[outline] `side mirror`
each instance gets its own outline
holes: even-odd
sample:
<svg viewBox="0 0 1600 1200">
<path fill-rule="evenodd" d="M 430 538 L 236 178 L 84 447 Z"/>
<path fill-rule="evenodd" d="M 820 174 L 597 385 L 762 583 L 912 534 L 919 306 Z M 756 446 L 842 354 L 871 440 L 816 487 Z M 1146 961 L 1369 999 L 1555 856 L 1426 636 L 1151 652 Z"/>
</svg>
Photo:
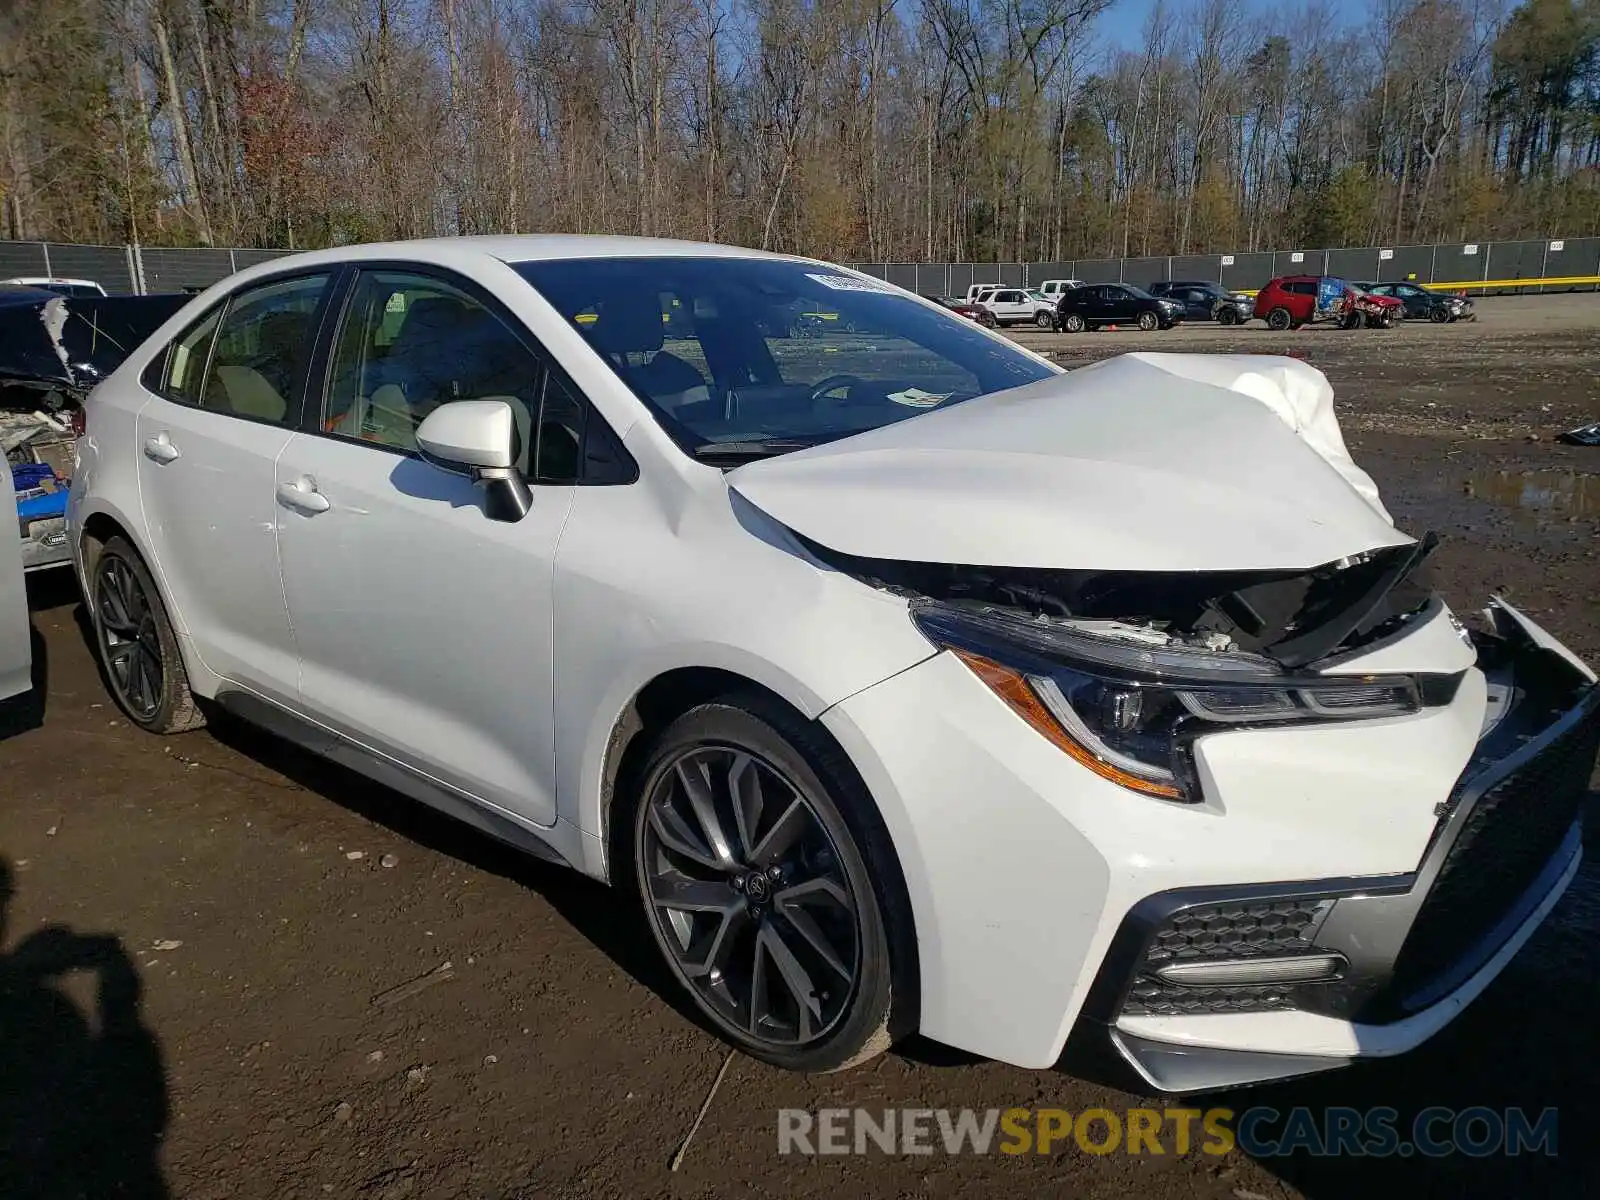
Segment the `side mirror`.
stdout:
<svg viewBox="0 0 1600 1200">
<path fill-rule="evenodd" d="M 516 423 L 511 407 L 501 399 L 449 402 L 433 410 L 416 429 L 416 439 L 423 458 L 445 470 L 466 475 L 486 487 L 486 514 L 492 519 L 510 522 L 520 521 L 531 509 L 532 495 L 515 463 L 520 451 Z"/>
</svg>

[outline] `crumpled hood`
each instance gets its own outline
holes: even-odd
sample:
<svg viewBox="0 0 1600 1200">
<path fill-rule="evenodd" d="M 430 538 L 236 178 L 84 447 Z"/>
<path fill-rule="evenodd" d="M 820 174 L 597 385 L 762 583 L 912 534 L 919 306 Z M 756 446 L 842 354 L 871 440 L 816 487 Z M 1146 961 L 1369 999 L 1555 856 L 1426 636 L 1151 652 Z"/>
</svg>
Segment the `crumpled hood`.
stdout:
<svg viewBox="0 0 1600 1200">
<path fill-rule="evenodd" d="M 1023 387 L 985 396 L 829 444 L 747 464 L 727 473 L 728 486 L 799 534 L 837 551 L 863 557 L 958 564 L 1091 570 L 1298 570 L 1414 540 L 1394 527 L 1370 478 L 1350 460 L 1334 415 L 1331 386 L 1321 371 L 1290 357 L 1153 354 L 1125 355 Z"/>
</svg>

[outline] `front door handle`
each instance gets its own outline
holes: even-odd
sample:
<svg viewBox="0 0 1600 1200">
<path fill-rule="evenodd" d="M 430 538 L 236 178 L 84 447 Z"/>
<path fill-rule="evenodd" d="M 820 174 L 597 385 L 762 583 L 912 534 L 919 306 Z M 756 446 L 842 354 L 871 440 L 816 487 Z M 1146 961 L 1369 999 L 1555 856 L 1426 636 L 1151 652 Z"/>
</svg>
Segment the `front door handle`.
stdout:
<svg viewBox="0 0 1600 1200">
<path fill-rule="evenodd" d="M 328 511 L 332 503 L 318 491 L 314 480 L 307 476 L 302 476 L 298 480 L 279 484 L 276 493 L 279 501 L 288 507 L 309 515 L 313 515 Z"/>
<path fill-rule="evenodd" d="M 163 464 L 169 463 L 180 457 L 180 450 L 170 442 L 169 435 L 164 431 L 157 436 L 146 440 L 144 444 L 144 452 L 146 456 L 156 462 Z"/>
</svg>

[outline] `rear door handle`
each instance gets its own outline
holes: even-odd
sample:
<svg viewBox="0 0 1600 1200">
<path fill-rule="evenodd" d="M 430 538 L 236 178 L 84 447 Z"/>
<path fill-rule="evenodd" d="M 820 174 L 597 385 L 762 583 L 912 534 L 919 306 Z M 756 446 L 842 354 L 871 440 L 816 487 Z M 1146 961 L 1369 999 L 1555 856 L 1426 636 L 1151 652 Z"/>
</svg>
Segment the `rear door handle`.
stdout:
<svg viewBox="0 0 1600 1200">
<path fill-rule="evenodd" d="M 172 444 L 167 433 L 164 431 L 156 437 L 147 439 L 144 444 L 144 452 L 146 456 L 156 462 L 163 464 L 169 463 L 180 457 L 180 450 Z"/>
<path fill-rule="evenodd" d="M 278 500 L 288 507 L 309 515 L 313 515 L 328 511 L 332 504 L 317 488 L 314 480 L 307 476 L 302 476 L 298 480 L 279 484 L 276 492 Z"/>
</svg>

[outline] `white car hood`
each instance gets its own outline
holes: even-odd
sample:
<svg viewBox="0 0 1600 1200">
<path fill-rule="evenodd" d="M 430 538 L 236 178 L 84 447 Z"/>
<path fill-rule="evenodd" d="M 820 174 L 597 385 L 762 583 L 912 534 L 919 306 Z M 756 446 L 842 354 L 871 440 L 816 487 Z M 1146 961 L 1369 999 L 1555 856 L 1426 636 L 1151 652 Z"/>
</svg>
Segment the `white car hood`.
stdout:
<svg viewBox="0 0 1600 1200">
<path fill-rule="evenodd" d="M 727 474 L 727 484 L 784 525 L 832 550 L 863 557 L 973 565 L 1101 570 L 1299 570 L 1414 540 L 1395 528 L 1372 481 L 1350 458 L 1339 430 L 1327 377 L 1302 361 L 1283 357 L 1152 354 L 1125 355 L 1016 389 L 985 396 L 828 444 L 740 466 Z"/>
</svg>

